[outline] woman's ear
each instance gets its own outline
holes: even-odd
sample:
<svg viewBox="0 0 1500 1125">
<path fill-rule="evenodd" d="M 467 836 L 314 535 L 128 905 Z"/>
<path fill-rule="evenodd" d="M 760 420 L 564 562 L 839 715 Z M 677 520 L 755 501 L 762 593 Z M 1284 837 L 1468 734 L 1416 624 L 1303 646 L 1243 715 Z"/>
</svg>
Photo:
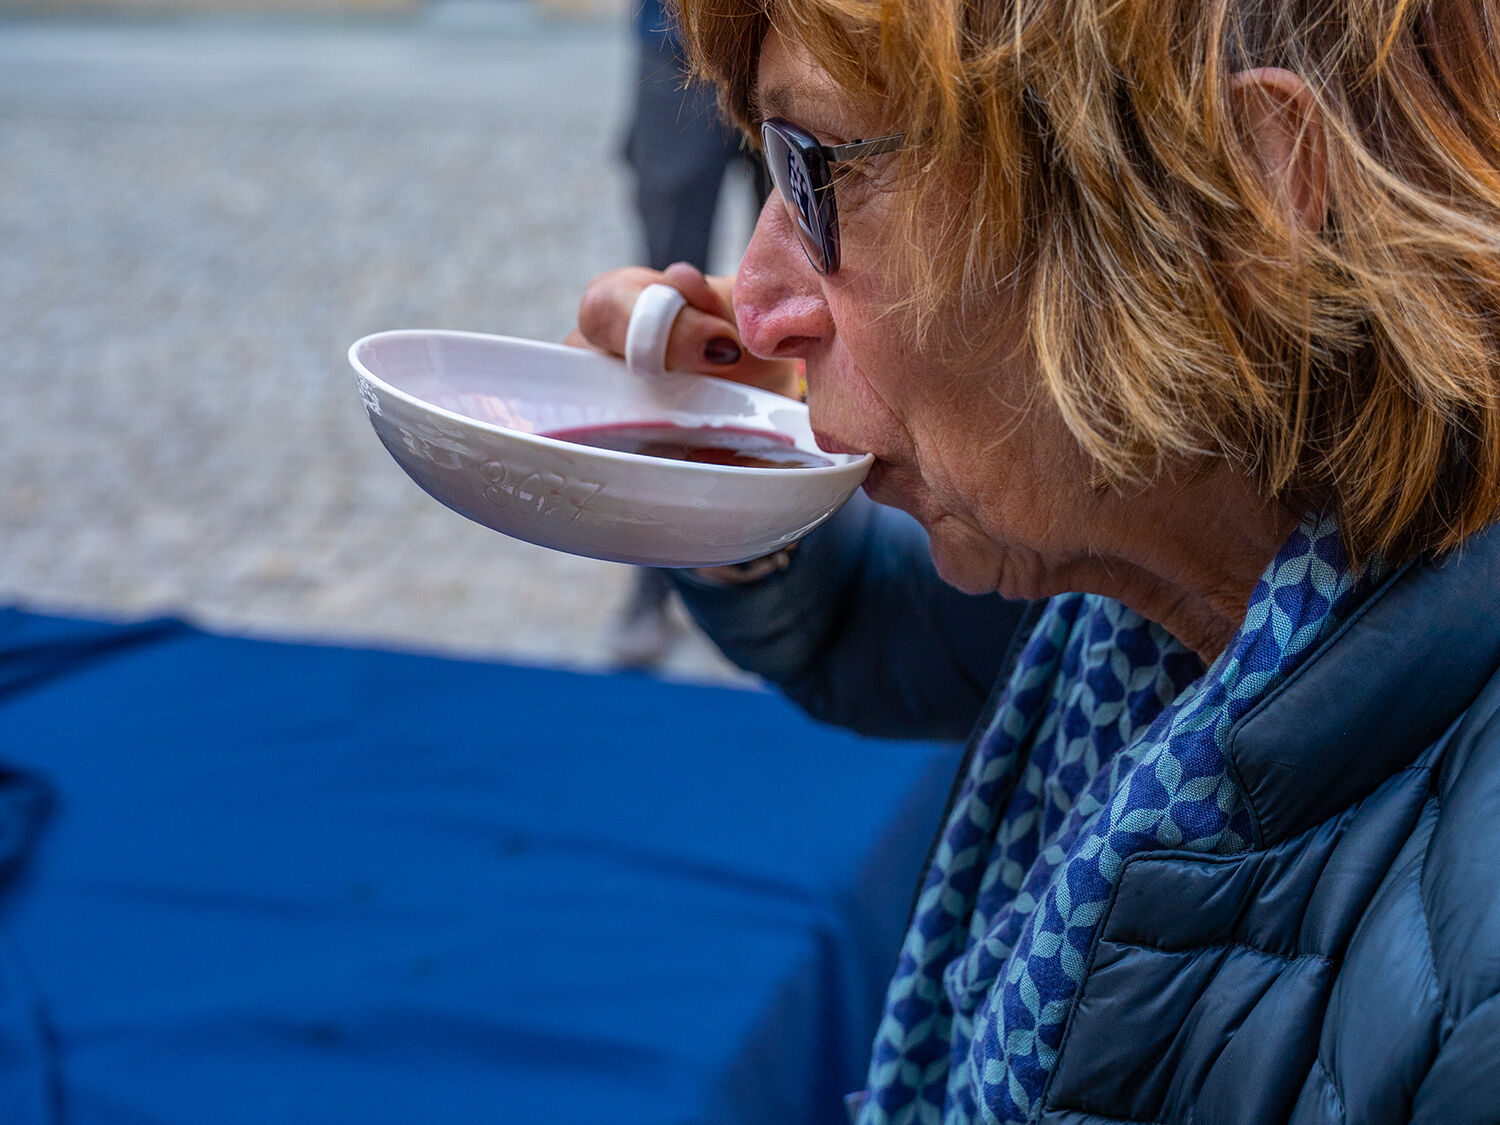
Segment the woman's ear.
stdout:
<svg viewBox="0 0 1500 1125">
<path fill-rule="evenodd" d="M 1325 221 L 1327 200 L 1327 153 L 1321 113 L 1306 82 L 1293 72 L 1278 68 L 1259 68 L 1235 73 L 1229 80 L 1230 109 L 1269 196 L 1284 203 L 1294 224 L 1309 233 L 1319 230 Z"/>
</svg>

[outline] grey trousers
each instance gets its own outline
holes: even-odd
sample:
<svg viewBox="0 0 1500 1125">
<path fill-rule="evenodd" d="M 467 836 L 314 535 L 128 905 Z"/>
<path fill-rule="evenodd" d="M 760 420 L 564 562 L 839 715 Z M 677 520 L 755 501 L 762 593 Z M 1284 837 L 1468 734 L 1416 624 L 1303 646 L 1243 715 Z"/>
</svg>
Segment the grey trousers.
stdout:
<svg viewBox="0 0 1500 1125">
<path fill-rule="evenodd" d="M 686 84 L 686 71 L 677 50 L 669 40 L 638 38 L 638 79 L 634 112 L 625 145 L 625 157 L 635 173 L 637 207 L 641 218 L 647 265 L 658 270 L 680 260 L 707 269 L 714 215 L 726 170 L 737 161 L 747 161 L 756 171 L 759 197 L 764 198 L 759 160 L 741 144 L 737 131 L 724 123 L 711 88 L 699 83 Z"/>
</svg>

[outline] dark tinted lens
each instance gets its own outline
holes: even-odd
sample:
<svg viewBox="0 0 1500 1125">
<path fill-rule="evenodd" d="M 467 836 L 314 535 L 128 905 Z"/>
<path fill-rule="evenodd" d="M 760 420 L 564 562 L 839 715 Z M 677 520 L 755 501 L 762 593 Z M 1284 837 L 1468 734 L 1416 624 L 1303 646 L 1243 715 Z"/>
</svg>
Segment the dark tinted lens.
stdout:
<svg viewBox="0 0 1500 1125">
<path fill-rule="evenodd" d="M 819 273 L 828 273 L 828 233 L 819 205 L 815 183 L 803 155 L 791 141 L 773 126 L 763 125 L 762 136 L 766 162 L 773 181 L 788 209 L 810 262 Z"/>
</svg>

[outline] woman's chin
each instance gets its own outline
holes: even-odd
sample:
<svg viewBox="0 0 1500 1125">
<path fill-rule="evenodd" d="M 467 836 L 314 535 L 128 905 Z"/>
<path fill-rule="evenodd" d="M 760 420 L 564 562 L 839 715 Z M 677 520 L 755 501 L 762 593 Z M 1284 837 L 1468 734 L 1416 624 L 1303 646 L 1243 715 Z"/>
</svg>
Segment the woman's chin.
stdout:
<svg viewBox="0 0 1500 1125">
<path fill-rule="evenodd" d="M 943 581 L 965 593 L 974 595 L 994 593 L 1000 587 L 1002 574 L 1001 553 L 996 545 L 972 529 L 950 517 L 942 517 L 928 528 L 930 552 L 937 572 Z"/>
<path fill-rule="evenodd" d="M 936 569 L 943 581 L 966 593 L 977 594 L 994 592 L 999 584 L 1001 572 L 999 547 L 970 524 L 954 516 L 934 511 L 930 499 L 901 487 L 903 475 L 878 459 L 863 483 L 867 495 L 878 503 L 903 510 L 922 524 L 928 535 L 930 552 Z"/>
</svg>

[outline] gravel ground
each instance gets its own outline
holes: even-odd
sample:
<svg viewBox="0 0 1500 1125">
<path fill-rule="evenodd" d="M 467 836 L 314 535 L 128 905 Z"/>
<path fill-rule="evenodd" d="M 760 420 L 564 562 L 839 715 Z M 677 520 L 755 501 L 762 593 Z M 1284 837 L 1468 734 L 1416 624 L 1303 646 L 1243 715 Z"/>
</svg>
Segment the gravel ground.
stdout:
<svg viewBox="0 0 1500 1125">
<path fill-rule="evenodd" d="M 404 647 L 592 669 L 608 664 L 607 631 L 630 585 L 629 569 L 535 549 L 469 523 L 426 498 L 393 466 L 365 421 L 343 353 L 352 339 L 392 327 L 454 327 L 560 339 L 588 277 L 635 256 L 635 220 L 616 153 L 631 72 L 625 24 L 549 25 L 512 0 L 489 19 L 424 17 L 406 22 L 4 22 L 0 30 L 0 464 L 0 601 L 118 616 L 175 612 L 222 631 Z M 665 668 L 666 675 L 744 683 L 699 637 L 685 635 Z"/>
</svg>

